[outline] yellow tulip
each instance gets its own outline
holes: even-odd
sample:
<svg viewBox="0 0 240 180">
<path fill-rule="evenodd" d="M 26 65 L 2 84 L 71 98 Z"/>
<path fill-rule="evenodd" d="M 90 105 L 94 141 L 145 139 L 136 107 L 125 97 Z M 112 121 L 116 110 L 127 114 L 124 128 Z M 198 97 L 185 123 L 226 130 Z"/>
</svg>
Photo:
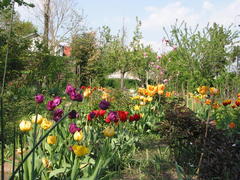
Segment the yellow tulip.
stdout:
<svg viewBox="0 0 240 180">
<path fill-rule="evenodd" d="M 47 143 L 53 145 L 54 143 L 55 145 L 57 141 L 57 137 L 55 136 L 48 136 L 47 139 Z"/>
<path fill-rule="evenodd" d="M 135 111 L 139 111 L 140 110 L 140 106 L 136 105 L 135 104 L 134 109 Z"/>
<path fill-rule="evenodd" d="M 48 120 L 45 118 L 43 118 L 43 120 L 41 124 L 41 128 L 43 128 L 45 130 L 49 129 L 53 124 L 53 122 Z"/>
<path fill-rule="evenodd" d="M 43 117 L 42 116 L 38 114 L 37 117 L 37 124 L 41 124 L 43 119 Z M 31 119 L 33 124 L 34 122 L 35 124 L 36 119 L 36 115 L 33 115 Z"/>
<path fill-rule="evenodd" d="M 138 96 L 135 96 L 130 99 L 135 100 L 136 100 L 140 98 L 140 96 L 136 95 Z"/>
<path fill-rule="evenodd" d="M 47 168 L 51 168 L 51 161 L 50 161 L 46 158 L 42 158 L 42 162 L 44 167 Z"/>
<path fill-rule="evenodd" d="M 84 137 L 83 132 L 81 131 L 76 131 L 74 134 L 74 140 L 79 141 L 81 141 Z"/>
<path fill-rule="evenodd" d="M 148 96 L 146 99 L 149 103 L 150 102 L 154 99 L 153 98 Z"/>
<path fill-rule="evenodd" d="M 164 93 L 164 91 L 162 90 L 158 90 L 158 94 L 161 95 L 165 94 Z"/>
<path fill-rule="evenodd" d="M 83 96 L 86 97 L 90 96 L 92 92 L 91 93 L 91 88 L 86 88 L 84 92 L 83 91 Z"/>
<path fill-rule="evenodd" d="M 108 99 L 110 95 L 108 93 L 104 92 L 103 93 L 103 94 L 101 98 L 106 100 L 107 99 Z"/>
<path fill-rule="evenodd" d="M 28 121 L 22 120 L 20 124 L 19 125 L 20 130 L 24 132 L 30 131 L 32 128 L 32 126 L 31 121 Z"/>
<path fill-rule="evenodd" d="M 104 136 L 109 137 L 111 137 L 115 135 L 115 131 L 113 127 L 108 127 L 104 129 L 103 132 Z"/>
<path fill-rule="evenodd" d="M 87 154 L 89 154 L 89 149 L 87 147 L 78 145 L 73 145 L 72 148 L 74 153 L 78 156 L 83 156 Z"/>
</svg>

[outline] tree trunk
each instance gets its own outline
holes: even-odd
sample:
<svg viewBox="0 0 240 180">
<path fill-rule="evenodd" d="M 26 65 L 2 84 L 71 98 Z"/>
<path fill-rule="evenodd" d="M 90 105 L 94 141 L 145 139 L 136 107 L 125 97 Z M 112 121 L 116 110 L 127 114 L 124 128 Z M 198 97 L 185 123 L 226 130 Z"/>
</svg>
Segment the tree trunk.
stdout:
<svg viewBox="0 0 240 180">
<path fill-rule="evenodd" d="M 47 48 L 48 48 L 49 36 L 49 27 L 50 11 L 50 0 L 45 0 L 44 7 L 44 43 Z"/>
<path fill-rule="evenodd" d="M 124 78 L 125 72 L 121 72 L 121 76 L 120 87 L 122 90 L 124 87 Z"/>
</svg>

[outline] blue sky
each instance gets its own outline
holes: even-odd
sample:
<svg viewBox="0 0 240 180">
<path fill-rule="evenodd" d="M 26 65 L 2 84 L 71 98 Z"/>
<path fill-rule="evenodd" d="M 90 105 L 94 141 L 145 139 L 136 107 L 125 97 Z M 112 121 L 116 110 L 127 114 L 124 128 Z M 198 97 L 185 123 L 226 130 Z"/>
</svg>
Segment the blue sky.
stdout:
<svg viewBox="0 0 240 180">
<path fill-rule="evenodd" d="M 151 44 L 156 50 L 161 46 L 162 39 L 166 36 L 163 31 L 163 27 L 168 27 L 175 22 L 176 18 L 180 20 L 185 20 L 190 26 L 194 26 L 200 23 L 200 27 L 204 27 L 209 21 L 211 23 L 216 22 L 227 26 L 232 23 L 236 23 L 236 16 L 240 14 L 240 0 L 117 0 L 75 0 L 77 4 L 76 9 L 84 9 L 84 14 L 87 16 L 86 21 L 87 25 L 95 29 L 104 25 L 108 25 L 114 33 L 123 26 L 123 20 L 128 32 L 128 36 L 130 39 L 136 23 L 136 15 L 142 22 L 143 42 L 147 44 Z M 23 18 L 30 21 L 32 17 L 20 8 L 19 11 Z"/>
</svg>

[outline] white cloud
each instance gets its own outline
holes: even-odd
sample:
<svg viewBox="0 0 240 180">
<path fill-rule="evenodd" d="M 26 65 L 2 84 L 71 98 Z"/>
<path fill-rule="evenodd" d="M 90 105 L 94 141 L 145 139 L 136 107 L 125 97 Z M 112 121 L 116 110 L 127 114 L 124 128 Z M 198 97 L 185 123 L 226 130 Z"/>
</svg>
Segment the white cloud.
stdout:
<svg viewBox="0 0 240 180">
<path fill-rule="evenodd" d="M 208 10 L 212 10 L 214 6 L 210 1 L 204 1 L 203 4 L 203 9 Z"/>
<path fill-rule="evenodd" d="M 211 23 L 215 22 L 223 25 L 228 26 L 232 24 L 235 24 L 236 18 L 240 13 L 240 0 L 235 0 L 227 6 L 226 7 L 218 8 L 215 9 L 214 14 L 213 12 L 209 18 L 209 22 Z"/>
<path fill-rule="evenodd" d="M 179 2 L 171 3 L 169 4 L 164 7 L 159 8 L 155 7 L 146 7 L 145 10 L 149 12 L 150 12 L 150 14 L 147 19 L 143 20 L 143 29 L 161 29 L 164 27 L 162 26 L 167 26 L 171 25 L 175 23 L 177 18 L 180 21 L 184 20 L 185 21 L 191 24 L 197 24 L 196 21 L 197 23 L 199 19 L 199 15 L 189 8 L 184 6 L 183 5 L 182 3 L 178 1 Z"/>
</svg>

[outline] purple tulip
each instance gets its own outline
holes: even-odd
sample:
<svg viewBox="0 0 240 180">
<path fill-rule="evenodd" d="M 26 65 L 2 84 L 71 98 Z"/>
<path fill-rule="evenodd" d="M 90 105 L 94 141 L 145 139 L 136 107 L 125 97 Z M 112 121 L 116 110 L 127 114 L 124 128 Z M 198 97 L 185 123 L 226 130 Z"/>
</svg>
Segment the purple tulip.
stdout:
<svg viewBox="0 0 240 180">
<path fill-rule="evenodd" d="M 104 100 L 102 100 L 99 104 L 99 108 L 103 110 L 105 110 L 109 108 L 110 104 L 108 101 Z"/>
<path fill-rule="evenodd" d="M 63 110 L 61 109 L 56 109 L 53 113 L 53 120 L 57 122 L 58 121 L 62 118 L 63 112 Z"/>
<path fill-rule="evenodd" d="M 37 94 L 35 97 L 36 104 L 37 103 L 42 103 L 44 100 L 44 95 L 40 94 Z"/>
<path fill-rule="evenodd" d="M 118 120 L 118 115 L 116 111 L 111 111 L 108 115 L 108 119 L 113 122 L 118 122 L 119 118 Z"/>
<path fill-rule="evenodd" d="M 70 98 L 71 100 L 81 102 L 83 99 L 82 95 L 75 92 L 73 92 L 70 94 Z"/>
<path fill-rule="evenodd" d="M 53 111 L 55 109 L 56 105 L 53 101 L 48 101 L 48 102 L 46 106 L 49 111 Z"/>
<path fill-rule="evenodd" d="M 78 117 L 79 117 L 79 113 L 78 113 L 74 110 L 73 110 L 69 113 L 68 117 L 71 119 L 74 119 Z"/>
<path fill-rule="evenodd" d="M 53 102 L 57 107 L 60 103 L 61 105 L 62 99 L 62 98 L 58 96 L 56 96 L 53 101 Z"/>
<path fill-rule="evenodd" d="M 65 93 L 66 92 L 69 96 L 73 91 L 74 93 L 76 89 L 71 85 L 68 84 L 66 87 Z"/>
<path fill-rule="evenodd" d="M 69 131 L 72 135 L 73 134 L 77 131 L 81 131 L 81 128 L 78 128 L 76 124 L 75 123 L 71 123 L 69 126 Z"/>
</svg>

